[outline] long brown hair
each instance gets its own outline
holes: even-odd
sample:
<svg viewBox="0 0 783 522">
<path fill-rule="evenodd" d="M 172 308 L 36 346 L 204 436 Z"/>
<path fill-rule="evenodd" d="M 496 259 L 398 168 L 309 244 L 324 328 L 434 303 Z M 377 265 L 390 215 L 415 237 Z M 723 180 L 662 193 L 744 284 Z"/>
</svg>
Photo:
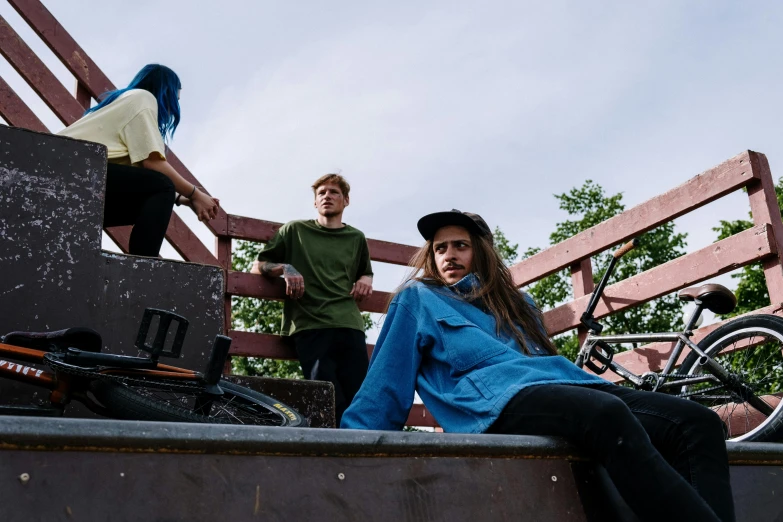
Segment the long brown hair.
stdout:
<svg viewBox="0 0 783 522">
<path fill-rule="evenodd" d="M 524 331 L 530 340 L 553 355 L 557 354 L 557 349 L 544 330 L 542 314 L 536 307 L 530 305 L 514 284 L 512 275 L 493 246 L 492 239 L 476 235 L 469 230 L 473 253 L 473 271 L 481 281 L 481 286 L 466 298 L 471 302 L 479 301 L 482 307 L 496 318 L 497 332 L 513 336 L 524 352 L 530 354 L 525 337 Z M 399 293 L 411 280 L 419 281 L 425 284 L 444 286 L 450 285 L 441 276 L 436 263 L 431 239 L 427 240 L 412 258 L 409 264 L 411 271 L 395 294 Z"/>
</svg>

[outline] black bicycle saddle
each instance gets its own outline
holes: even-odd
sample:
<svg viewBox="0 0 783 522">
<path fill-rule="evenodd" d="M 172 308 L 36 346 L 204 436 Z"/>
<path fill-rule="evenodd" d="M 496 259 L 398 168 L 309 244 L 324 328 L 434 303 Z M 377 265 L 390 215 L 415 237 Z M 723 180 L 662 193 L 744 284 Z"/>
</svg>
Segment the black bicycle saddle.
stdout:
<svg viewBox="0 0 783 522">
<path fill-rule="evenodd" d="M 697 287 L 691 287 L 680 290 L 678 294 L 679 299 L 683 301 L 693 301 L 697 298 L 708 309 L 717 314 L 725 314 L 731 312 L 735 307 L 737 303 L 736 297 L 730 290 L 723 286 L 718 284 L 708 284 Z"/>
<path fill-rule="evenodd" d="M 74 327 L 66 329 L 48 332 L 23 332 L 17 331 L 11 332 L 0 338 L 0 342 L 16 346 L 54 352 L 64 352 L 70 347 L 92 352 L 100 352 L 103 345 L 101 335 L 94 330 L 84 327 Z"/>
</svg>

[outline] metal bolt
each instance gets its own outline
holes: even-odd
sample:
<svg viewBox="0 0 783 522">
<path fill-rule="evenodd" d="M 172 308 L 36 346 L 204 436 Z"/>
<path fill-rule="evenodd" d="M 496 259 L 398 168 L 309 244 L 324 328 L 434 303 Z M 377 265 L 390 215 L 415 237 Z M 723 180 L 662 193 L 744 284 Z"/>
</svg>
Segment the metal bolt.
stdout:
<svg viewBox="0 0 783 522">
<path fill-rule="evenodd" d="M 553 482 L 557 482 L 557 478 L 556 476 L 552 476 L 551 479 Z"/>
<path fill-rule="evenodd" d="M 24 485 L 28 483 L 30 479 L 30 475 L 27 473 L 22 473 L 18 478 L 20 482 Z"/>
<path fill-rule="evenodd" d="M 340 481 L 341 479 L 341 481 L 345 479 L 345 477 L 344 473 L 340 472 L 337 476 Z"/>
</svg>

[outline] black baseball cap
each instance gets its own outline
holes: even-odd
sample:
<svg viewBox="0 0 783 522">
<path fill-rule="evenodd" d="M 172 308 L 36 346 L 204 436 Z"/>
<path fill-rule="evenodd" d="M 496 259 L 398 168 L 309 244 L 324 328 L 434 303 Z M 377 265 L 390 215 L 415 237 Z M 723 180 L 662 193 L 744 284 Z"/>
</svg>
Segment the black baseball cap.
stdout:
<svg viewBox="0 0 783 522">
<path fill-rule="evenodd" d="M 460 226 L 465 228 L 477 235 L 483 237 L 492 237 L 492 231 L 482 217 L 477 214 L 461 211 L 453 208 L 451 211 L 440 212 L 429 214 L 423 217 L 418 221 L 417 226 L 419 231 L 425 240 L 431 240 L 434 236 L 437 230 L 445 226 Z"/>
</svg>

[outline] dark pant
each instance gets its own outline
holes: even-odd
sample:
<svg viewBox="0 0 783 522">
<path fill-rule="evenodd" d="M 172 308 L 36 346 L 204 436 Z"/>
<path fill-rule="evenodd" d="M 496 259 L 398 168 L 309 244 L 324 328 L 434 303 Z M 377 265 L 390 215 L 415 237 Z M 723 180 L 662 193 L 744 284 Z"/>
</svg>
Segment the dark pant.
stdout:
<svg viewBox="0 0 783 522">
<path fill-rule="evenodd" d="M 508 404 L 497 421 L 490 428 L 490 433 L 562 436 L 603 465 L 621 496 L 642 521 L 734 521 L 734 511 L 723 425 L 717 414 L 701 405 L 660 393 L 646 392 L 609 384 L 587 386 L 559 385 L 538 385 L 521 390 Z"/>
<path fill-rule="evenodd" d="M 129 243 L 129 254 L 157 257 L 164 239 L 174 204 L 174 186 L 171 180 L 161 173 L 144 168 L 108 163 L 107 175 L 104 223 L 106 227 L 133 225 Z"/>
<path fill-rule="evenodd" d="M 354 398 L 366 376 L 369 362 L 364 332 L 358 330 L 346 328 L 308 330 L 294 334 L 293 338 L 298 356 L 305 378 L 312 380 L 328 381 L 334 384 L 335 400 L 336 424 L 339 428 L 342 415 Z"/>
</svg>

